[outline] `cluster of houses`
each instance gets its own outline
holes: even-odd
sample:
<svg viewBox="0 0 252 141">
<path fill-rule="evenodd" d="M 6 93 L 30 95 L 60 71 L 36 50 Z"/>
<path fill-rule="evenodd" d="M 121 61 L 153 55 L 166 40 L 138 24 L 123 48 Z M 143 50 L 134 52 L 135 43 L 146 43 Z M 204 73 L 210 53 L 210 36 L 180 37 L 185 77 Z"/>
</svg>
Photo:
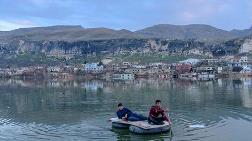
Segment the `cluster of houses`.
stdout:
<svg viewBox="0 0 252 141">
<path fill-rule="evenodd" d="M 91 63 L 81 64 L 77 66 L 61 65 L 63 66 L 46 66 L 32 67 L 10 68 L 0 69 L 0 76 L 5 77 L 36 77 L 64 79 L 73 79 L 77 76 L 81 76 L 86 77 L 104 79 L 127 80 L 132 80 L 138 78 L 158 78 L 162 79 L 175 78 L 186 79 L 201 80 L 205 80 L 214 79 L 218 77 L 228 77 L 238 75 L 252 76 L 252 71 L 251 62 L 249 61 L 247 56 L 225 56 L 217 59 L 195 59 L 191 58 L 175 63 L 169 64 L 160 62 L 154 63 L 144 64 L 140 64 L 136 62 L 128 62 L 114 63 L 109 59 L 105 59 L 98 63 Z"/>
</svg>

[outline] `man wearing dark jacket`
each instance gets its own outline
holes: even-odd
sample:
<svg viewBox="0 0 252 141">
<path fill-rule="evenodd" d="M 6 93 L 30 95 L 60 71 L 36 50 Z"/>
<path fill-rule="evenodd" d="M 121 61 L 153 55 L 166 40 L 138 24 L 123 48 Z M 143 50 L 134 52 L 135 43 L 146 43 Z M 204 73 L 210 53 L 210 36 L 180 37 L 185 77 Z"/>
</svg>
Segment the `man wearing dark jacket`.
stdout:
<svg viewBox="0 0 252 141">
<path fill-rule="evenodd" d="M 140 121 L 147 120 L 147 117 L 145 117 L 139 114 L 134 113 L 130 110 L 127 108 L 123 107 L 122 103 L 119 103 L 118 105 L 118 109 L 117 113 L 116 113 L 119 119 L 122 119 L 128 121 L 126 120 L 131 121 Z"/>
<path fill-rule="evenodd" d="M 161 100 L 156 100 L 155 105 L 156 106 L 152 106 L 149 113 L 148 121 L 149 123 L 159 125 L 163 124 L 165 123 L 162 121 L 166 121 L 170 124 L 168 125 L 171 125 L 171 121 L 170 121 L 169 117 L 167 117 L 165 113 L 166 112 L 163 108 L 162 110 L 161 104 Z"/>
</svg>

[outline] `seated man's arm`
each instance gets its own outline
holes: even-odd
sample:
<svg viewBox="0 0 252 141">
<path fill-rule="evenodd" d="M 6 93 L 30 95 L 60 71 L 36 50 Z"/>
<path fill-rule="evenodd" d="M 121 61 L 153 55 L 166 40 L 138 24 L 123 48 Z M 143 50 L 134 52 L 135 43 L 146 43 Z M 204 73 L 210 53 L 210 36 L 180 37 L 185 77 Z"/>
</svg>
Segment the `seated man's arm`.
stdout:
<svg viewBox="0 0 252 141">
<path fill-rule="evenodd" d="M 125 111 L 126 115 L 124 115 L 128 117 L 127 118 L 132 114 L 132 111 L 127 108 L 125 108 L 126 113 Z"/>
<path fill-rule="evenodd" d="M 153 106 L 150 110 L 150 111 L 149 115 L 153 117 L 155 117 L 155 115 L 159 114 L 156 112 L 158 112 L 156 108 L 154 107 Z"/>
<path fill-rule="evenodd" d="M 123 119 L 127 119 L 128 118 L 128 114 L 125 114 L 125 116 L 121 118 Z"/>
<path fill-rule="evenodd" d="M 164 113 L 165 112 L 162 108 L 158 108 L 157 111 L 159 113 Z"/>
<path fill-rule="evenodd" d="M 165 116 L 165 112 L 162 108 L 158 108 L 156 107 L 152 109 L 152 112 L 153 114 L 158 116 L 159 115 Z"/>
<path fill-rule="evenodd" d="M 116 112 L 118 113 L 116 113 L 118 118 L 121 119 L 123 118 L 123 113 L 119 111 Z"/>
</svg>

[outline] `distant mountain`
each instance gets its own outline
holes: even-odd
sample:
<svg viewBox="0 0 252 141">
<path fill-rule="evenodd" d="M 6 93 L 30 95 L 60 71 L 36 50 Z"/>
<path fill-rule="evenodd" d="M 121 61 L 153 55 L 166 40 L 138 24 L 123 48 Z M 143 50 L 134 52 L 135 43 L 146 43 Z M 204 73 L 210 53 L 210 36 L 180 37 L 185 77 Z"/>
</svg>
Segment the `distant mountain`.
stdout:
<svg viewBox="0 0 252 141">
<path fill-rule="evenodd" d="M 121 39 L 147 39 L 151 38 L 158 39 L 178 39 L 183 40 L 194 39 L 199 41 L 208 42 L 221 42 L 233 39 L 252 35 L 252 28 L 243 30 L 236 30 L 228 31 L 220 29 L 207 25 L 202 24 L 180 25 L 160 24 L 133 32 L 125 29 L 120 30 L 116 30 L 107 28 L 84 28 L 80 26 L 55 26 L 43 27 L 23 28 L 10 31 L 0 31 L 0 41 L 18 40 L 22 39 L 37 41 L 45 40 L 50 41 L 77 41 L 98 40 Z"/>
<path fill-rule="evenodd" d="M 47 40 L 52 41 L 59 40 L 66 41 L 87 40 L 101 40 L 108 39 L 129 38 L 136 38 L 137 36 L 132 32 L 128 30 L 116 30 L 105 28 L 83 28 L 80 26 L 50 26 L 48 27 L 44 27 L 24 28 L 16 29 L 16 30 L 0 32 L 0 39 L 10 40 L 15 39 L 19 39 L 40 40 Z"/>
<path fill-rule="evenodd" d="M 227 31 L 220 29 L 207 25 L 201 24 L 181 25 L 159 24 L 161 25 L 157 25 L 140 30 L 135 32 L 136 33 L 147 38 L 156 38 L 175 39 L 179 39 L 183 40 L 188 39 L 196 39 L 200 41 L 224 41 L 240 37 L 249 36 L 247 35 L 252 35 L 252 29 Z"/>
<path fill-rule="evenodd" d="M 251 36 L 252 34 L 252 25 L 250 29 L 238 30 L 231 30 L 230 32 L 235 35 L 237 36 L 235 37 L 242 37 Z"/>
<path fill-rule="evenodd" d="M 168 55 L 183 55 L 194 54 L 194 52 L 198 55 L 214 57 L 218 56 L 238 54 L 241 53 L 252 53 L 252 29 L 226 31 L 207 25 L 163 25 L 157 25 L 133 32 L 125 29 L 120 30 L 116 30 L 105 28 L 84 28 L 80 26 L 53 26 L 45 27 L 23 28 L 10 31 L 0 31 L 0 67 L 12 65 L 22 66 L 38 64 L 48 64 L 58 62 L 58 64 L 62 63 L 57 58 L 61 58 L 64 63 L 64 60 L 74 61 L 79 61 L 83 62 L 90 58 L 95 58 L 104 57 L 127 52 L 142 53 L 148 53 L 152 54 L 156 53 L 160 53 Z M 95 57 L 93 56 L 99 55 L 99 57 Z"/>
</svg>

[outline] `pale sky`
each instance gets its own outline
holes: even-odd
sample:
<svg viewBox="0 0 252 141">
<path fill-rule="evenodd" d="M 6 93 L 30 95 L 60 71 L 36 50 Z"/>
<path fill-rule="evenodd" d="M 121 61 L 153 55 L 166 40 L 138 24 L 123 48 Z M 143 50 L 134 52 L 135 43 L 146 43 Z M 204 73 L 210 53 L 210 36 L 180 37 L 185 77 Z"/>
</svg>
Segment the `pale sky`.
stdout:
<svg viewBox="0 0 252 141">
<path fill-rule="evenodd" d="M 158 24 L 177 24 L 181 25 L 188 24 L 208 24 L 219 28 L 228 30 L 235 29 L 243 29 L 250 28 L 252 24 L 252 0 L 0 0 L 0 31 L 12 30 L 18 28 L 40 26 L 63 25 L 81 25 L 85 28 L 100 27 L 104 27 L 116 29 L 128 29 L 133 31 Z"/>
</svg>

